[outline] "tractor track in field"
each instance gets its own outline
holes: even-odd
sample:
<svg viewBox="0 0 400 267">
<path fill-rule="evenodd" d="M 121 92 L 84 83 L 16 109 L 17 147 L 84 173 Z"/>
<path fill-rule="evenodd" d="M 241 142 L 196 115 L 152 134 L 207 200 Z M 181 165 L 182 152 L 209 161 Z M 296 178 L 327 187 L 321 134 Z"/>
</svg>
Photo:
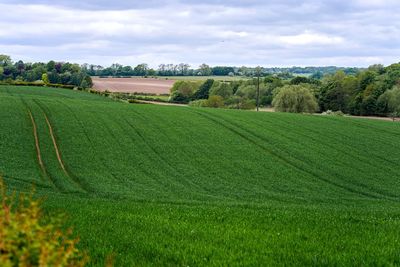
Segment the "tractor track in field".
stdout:
<svg viewBox="0 0 400 267">
<path fill-rule="evenodd" d="M 146 168 L 140 167 L 140 169 L 147 177 L 151 178 L 161 191 L 167 187 L 172 185 L 172 183 L 170 183 L 154 178 L 155 174 L 150 171 Z M 126 145 L 120 141 L 122 140 L 116 136 L 115 135 L 110 127 L 105 127 L 110 136 L 121 146 L 122 146 Z M 115 123 L 125 132 L 125 136 L 133 143 L 133 141 L 131 135 L 127 134 L 123 127 L 122 127 L 120 123 Z M 177 187 L 185 188 L 184 187 L 184 185 L 176 183 L 173 184 Z M 138 133 L 135 128 L 134 131 L 137 135 Z M 148 145 L 145 140 L 144 142 L 147 147 Z M 138 136 L 142 138 L 144 138 L 139 134 Z M 106 123 L 102 124 L 105 125 L 109 125 Z M 103 118 L 104 122 L 105 118 Z"/>
<path fill-rule="evenodd" d="M 363 195 L 372 197 L 373 196 L 373 198 L 382 197 L 392 201 L 399 201 L 398 196 L 384 192 L 377 191 L 376 188 L 371 188 L 362 184 L 353 181 L 353 185 L 367 190 L 370 191 L 369 193 L 363 192 L 331 181 L 327 179 L 323 178 L 316 173 L 310 171 L 310 173 L 314 174 L 314 177 L 317 177 L 322 180 L 326 182 L 328 182 L 346 189 L 359 193 Z M 214 116 L 219 118 L 224 121 L 238 128 L 243 130 L 251 135 L 255 136 L 257 138 L 266 142 L 268 142 L 268 140 L 258 134 L 257 134 L 252 131 L 245 128 L 244 127 L 234 123 L 235 122 L 230 122 L 225 119 L 224 119 L 219 116 L 215 116 L 214 114 Z M 341 174 L 336 172 L 335 175 L 342 178 L 341 179 L 342 181 L 346 181 L 346 177 Z M 298 161 L 302 160 L 295 157 L 292 157 Z M 305 169 L 299 166 L 299 168 L 301 168 L 305 170 L 306 171 Z M 292 164 L 289 160 L 288 163 Z M 286 160 L 284 157 L 280 157 L 282 158 Z M 371 195 L 371 194 L 375 194 L 375 195 Z"/>
<path fill-rule="evenodd" d="M 349 154 L 351 151 L 345 151 L 337 148 L 337 146 L 329 144 L 328 142 L 322 142 L 316 138 L 309 136 L 299 132 L 296 132 L 296 134 L 302 137 L 306 140 L 307 139 L 311 140 L 316 143 L 327 147 L 334 151 L 344 154 Z M 396 198 L 399 196 L 389 193 L 380 191 L 375 188 L 368 187 L 363 184 L 357 183 L 358 182 L 353 182 L 354 185 L 367 189 L 371 191 L 380 195 L 388 197 Z M 275 134 L 279 135 L 295 143 L 297 139 L 292 136 L 276 131 L 274 126 L 267 130 Z M 358 158 L 361 162 L 366 162 L 370 165 L 368 157 L 361 157 L 355 153 L 351 153 L 353 158 Z M 272 124 L 282 129 L 291 130 L 286 127 L 287 123 L 283 121 L 283 125 L 269 120 L 270 125 Z M 360 173 L 364 173 L 364 169 L 357 166 L 350 166 L 354 169 Z M 264 126 L 259 122 L 259 121 L 255 120 L 250 122 L 260 127 Z M 336 176 L 344 178 L 340 173 L 335 173 Z M 265 140 L 262 136 L 257 135 L 260 139 Z M 343 164 L 346 165 L 346 161 L 339 161 Z M 308 130 L 315 133 L 315 131 L 308 129 Z M 307 129 L 301 126 L 298 126 L 304 128 L 302 129 Z"/>
<path fill-rule="evenodd" d="M 43 105 L 40 101 L 35 99 L 36 100 L 33 100 L 38 106 L 41 110 L 45 119 L 53 145 L 57 160 L 59 164 L 59 165 L 66 177 L 68 177 L 71 182 L 77 187 L 87 193 L 89 191 L 87 187 L 81 183 L 81 181 L 69 172 L 65 166 L 63 161 L 62 158 L 52 126 L 45 109 L 42 105 Z"/>
<path fill-rule="evenodd" d="M 41 175 L 43 180 L 47 180 L 51 183 L 49 184 L 58 191 L 61 191 L 59 187 L 56 185 L 54 180 L 51 176 L 47 171 L 47 169 L 42 159 L 41 151 L 40 146 L 40 142 L 37 129 L 37 125 L 31 110 L 27 102 L 20 95 L 20 101 L 22 102 L 26 109 L 31 122 L 33 135 L 35 144 L 36 155 L 38 164 L 41 171 Z"/>
<path fill-rule="evenodd" d="M 55 137 L 53 131 L 52 127 L 46 114 L 44 114 L 45 119 L 49 130 L 50 135 L 52 140 L 56 155 L 58 161 L 61 168 L 66 175 L 69 176 L 69 174 L 66 169 L 60 154 Z"/>
<path fill-rule="evenodd" d="M 162 158 L 163 161 L 170 166 L 171 166 L 172 169 L 176 170 L 176 169 L 173 165 L 168 162 L 168 160 L 159 155 L 160 153 L 154 148 L 149 144 L 148 144 L 157 156 Z M 230 186 L 226 179 L 215 177 L 215 179 L 218 179 L 221 186 L 228 187 Z M 204 192 L 208 192 L 213 193 L 210 190 L 203 186 L 199 185 L 195 182 L 191 182 L 201 189 L 203 189 Z M 134 110 L 133 111 L 134 113 L 143 118 L 148 121 L 150 118 Z M 165 137 L 166 135 L 162 132 L 164 132 L 161 127 L 160 127 L 156 124 L 154 124 L 157 130 L 160 134 L 164 134 Z M 194 155 L 190 154 L 183 150 L 179 151 L 186 156 L 185 157 L 189 158 L 193 156 Z M 154 114 L 151 119 L 158 118 L 162 121 L 164 120 L 156 114 Z M 236 200 L 233 197 L 225 195 L 224 198 L 227 199 Z M 186 176 L 182 176 L 181 173 L 177 173 L 180 175 L 186 180 Z M 148 143 L 148 141 L 146 141 L 144 137 L 142 137 L 144 141 Z M 218 197 L 214 195 L 210 195 L 214 198 Z M 253 193 L 255 191 L 253 190 L 249 190 Z M 265 189 L 265 188 L 262 184 L 261 186 Z M 260 190 L 259 192 L 265 192 L 261 190 Z M 233 176 L 236 173 L 232 173 Z M 195 142 L 195 140 L 192 141 Z"/>
<path fill-rule="evenodd" d="M 322 177 L 317 174 L 302 167 L 297 164 L 290 161 L 273 151 L 258 143 L 234 128 L 239 126 L 218 117 L 218 118 L 224 122 L 220 121 L 213 116 L 209 114 L 206 115 L 207 112 L 203 112 L 193 111 L 193 112 L 198 114 L 211 121 L 218 125 L 219 125 L 225 128 L 246 140 L 262 150 L 263 151 L 277 158 L 286 165 L 288 165 L 302 172 L 312 176 L 316 179 L 324 182 L 333 186 L 349 192 L 351 193 L 360 195 L 366 197 L 375 199 L 379 199 L 379 197 L 373 194 L 368 193 L 353 189 L 353 188 L 339 184 L 328 179 Z M 242 129 L 242 130 L 255 137 L 259 139 L 261 138 L 253 133 L 253 132 L 246 129 Z"/>
<path fill-rule="evenodd" d="M 160 155 L 159 151 L 152 146 L 151 145 L 146 139 L 132 124 L 128 122 L 128 126 L 129 124 L 133 130 L 138 134 L 143 141 L 149 148 L 154 154 L 157 157 L 166 165 L 170 168 L 172 174 L 177 175 L 178 175 L 190 185 L 192 185 L 197 188 L 203 191 L 203 196 L 206 196 L 214 198 L 214 199 L 219 197 L 217 196 L 212 194 L 212 191 L 211 191 L 205 187 L 187 179 L 187 176 L 184 175 L 180 172 L 170 163 L 168 161 L 166 158 Z M 133 109 L 132 112 L 134 113 L 138 115 L 136 116 L 143 118 L 144 120 L 148 120 L 149 118 Z M 169 137 L 163 133 L 162 129 L 156 124 L 154 124 L 154 125 L 160 134 L 164 134 L 167 138 Z M 190 155 L 186 152 L 182 150 L 180 152 L 186 156 L 186 157 L 190 157 L 193 155 Z M 233 200 L 235 199 L 228 196 L 224 196 L 224 198 Z M 219 179 L 223 182 L 226 182 L 222 179 Z M 158 116 L 154 115 L 153 118 Z"/>
<path fill-rule="evenodd" d="M 44 175 L 47 176 L 47 174 L 46 169 L 42 160 L 40 147 L 39 143 L 39 139 L 37 131 L 37 126 L 30 109 L 28 109 L 28 113 L 31 120 L 33 132 L 33 134 L 35 142 L 36 154 L 38 161 L 38 163 Z"/>
<path fill-rule="evenodd" d="M 344 151 L 340 149 L 339 149 L 335 146 L 328 143 L 324 143 L 317 139 L 313 137 L 297 132 L 295 133 L 301 136 L 305 139 L 309 139 L 318 144 L 321 144 L 331 149 L 343 154 L 349 154 L 349 151 Z M 394 198 L 398 198 L 398 196 L 394 194 L 386 193 L 388 192 L 383 192 L 376 188 L 369 187 L 363 184 L 354 181 L 351 183 L 359 187 L 364 188 L 372 192 L 385 197 Z M 269 131 L 276 134 L 279 134 L 288 140 L 294 142 L 297 140 L 285 134 L 279 132 L 275 130 L 273 130 L 273 126 Z M 355 166 L 351 166 L 352 168 L 356 170 L 360 173 L 364 172 L 363 168 L 362 168 Z M 264 137 L 257 135 L 254 132 L 253 135 L 258 137 L 258 138 L 263 140 L 266 141 Z M 335 172 L 335 175 L 342 178 L 343 181 L 344 176 L 337 172 Z M 262 127 L 260 123 L 256 121 L 252 121 L 253 124 Z M 368 158 L 367 157 L 363 157 L 360 161 L 367 162 L 368 162 Z M 359 158 L 359 156 L 353 153 L 352 157 L 355 158 Z M 288 129 L 287 127 L 279 125 L 278 127 L 286 129 Z M 341 161 L 341 163 L 345 165 L 346 161 Z M 276 125 L 278 125 L 276 123 L 272 122 L 270 122 Z"/>
<path fill-rule="evenodd" d="M 399 163 L 380 156 L 376 154 L 371 151 L 363 151 L 364 153 L 368 152 L 368 155 L 372 155 L 377 158 L 384 162 L 397 165 Z M 297 126 L 300 128 L 306 130 L 313 133 L 317 135 L 321 135 L 323 133 L 312 128 L 303 126 L 302 124 Z M 339 143 L 342 143 L 342 140 L 338 139 L 337 140 L 337 135 L 324 133 L 326 135 L 324 136 L 329 136 L 329 138 Z M 335 146 L 326 144 L 326 143 L 319 141 L 317 141 L 321 144 L 327 146 L 331 148 L 335 148 L 335 150 L 340 152 L 342 150 L 340 150 Z M 285 125 L 290 125 L 290 122 L 281 118 L 279 121 L 283 123 Z M 370 157 L 365 156 L 361 158 L 364 160 L 369 161 Z M 275 123 L 277 122 L 268 121 L 280 127 L 282 127 L 278 124 Z M 342 131 L 341 135 L 350 138 L 350 137 L 346 135 Z M 347 154 L 351 151 L 347 150 L 342 152 Z M 352 154 L 356 157 L 360 158 L 360 157 L 361 156 L 356 156 L 353 151 Z M 287 128 L 285 129 L 289 129 L 287 127 L 283 126 L 281 126 Z M 303 136 L 307 136 L 305 135 L 303 134 Z M 311 137 L 307 137 L 310 138 L 311 140 Z M 316 140 L 318 139 L 313 138 Z"/>
<path fill-rule="evenodd" d="M 217 197 L 211 193 L 208 189 L 189 180 L 187 178 L 185 175 L 176 170 L 176 168 L 171 164 L 162 156 L 160 154 L 155 148 L 151 146 L 144 136 L 124 117 L 122 117 L 127 125 L 129 126 L 148 148 L 154 156 L 160 160 L 167 168 L 172 175 L 177 175 L 181 177 L 185 182 L 186 180 L 187 185 L 191 187 L 195 187 L 200 190 L 199 195 L 201 196 L 205 196 L 213 198 Z M 135 111 L 134 111 L 138 116 L 142 116 L 142 115 Z M 202 191 L 205 193 L 200 193 Z"/>
<path fill-rule="evenodd" d="M 82 131 L 89 143 L 92 151 L 94 152 L 94 156 L 99 159 L 102 164 L 108 168 L 105 168 L 105 172 L 107 172 L 114 180 L 119 181 L 120 181 L 115 174 L 111 171 L 109 170 L 111 169 L 105 158 L 101 156 L 98 156 L 100 155 L 94 151 L 96 151 L 94 147 L 93 142 L 88 133 L 83 122 L 80 119 L 75 113 L 73 109 L 64 102 L 57 100 L 58 103 L 66 107 L 81 127 Z M 92 191 L 94 190 L 89 190 Z"/>
</svg>

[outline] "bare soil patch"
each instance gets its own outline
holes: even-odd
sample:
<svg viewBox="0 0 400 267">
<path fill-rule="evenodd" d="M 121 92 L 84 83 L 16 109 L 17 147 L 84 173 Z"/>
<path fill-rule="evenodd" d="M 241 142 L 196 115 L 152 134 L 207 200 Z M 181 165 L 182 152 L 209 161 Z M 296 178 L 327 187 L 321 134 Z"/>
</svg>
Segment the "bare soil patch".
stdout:
<svg viewBox="0 0 400 267">
<path fill-rule="evenodd" d="M 172 87 L 175 81 L 171 80 L 151 78 L 104 78 L 92 77 L 93 83 L 93 89 L 100 91 L 105 91 L 107 90 L 111 92 L 138 93 L 165 94 L 169 94 Z"/>
</svg>

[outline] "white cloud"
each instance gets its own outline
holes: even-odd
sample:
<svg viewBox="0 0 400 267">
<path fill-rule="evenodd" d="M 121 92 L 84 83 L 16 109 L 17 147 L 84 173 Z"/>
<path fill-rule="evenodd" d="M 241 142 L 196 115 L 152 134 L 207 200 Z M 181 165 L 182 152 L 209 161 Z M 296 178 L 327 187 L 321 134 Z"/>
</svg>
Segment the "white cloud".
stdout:
<svg viewBox="0 0 400 267">
<path fill-rule="evenodd" d="M 289 45 L 335 45 L 344 43 L 344 39 L 342 37 L 338 36 L 331 36 L 323 34 L 313 33 L 309 32 L 305 32 L 297 35 L 286 36 L 282 36 L 278 39 L 283 43 Z"/>
<path fill-rule="evenodd" d="M 210 1 L 206 0 L 198 3 L 194 1 L 151 1 L 151 8 L 145 3 L 116 2 L 112 5 L 105 1 L 61 1 L 64 5 L 55 6 L 53 1 L 37 1 L 11 0 L 4 3 L 0 2 L 2 13 L 0 20 L 0 53 L 10 54 L 16 59 L 45 61 L 52 59 L 82 63 L 109 64 L 116 62 L 133 65 L 146 61 L 154 67 L 161 63 L 176 62 L 187 62 L 195 66 L 204 62 L 214 65 L 224 64 L 235 65 L 346 65 L 365 66 L 371 63 L 380 63 L 388 64 L 399 60 L 400 34 L 400 3 L 396 1 L 363 0 L 347 1 L 338 0 L 326 2 L 314 0 L 303 0 L 300 4 L 296 0 L 245 1 Z"/>
</svg>

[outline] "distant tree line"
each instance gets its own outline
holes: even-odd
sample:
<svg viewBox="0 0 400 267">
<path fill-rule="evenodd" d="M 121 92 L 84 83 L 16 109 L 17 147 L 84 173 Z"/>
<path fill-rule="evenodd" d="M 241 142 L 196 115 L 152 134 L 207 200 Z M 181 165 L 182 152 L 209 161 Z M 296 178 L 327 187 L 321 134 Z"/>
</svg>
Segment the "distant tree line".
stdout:
<svg viewBox="0 0 400 267">
<path fill-rule="evenodd" d="M 212 67 L 204 63 L 196 68 L 192 68 L 189 64 L 184 63 L 176 64 L 161 64 L 155 69 L 149 67 L 147 63 L 137 64 L 137 67 L 126 66 L 119 64 L 113 64 L 109 67 L 105 67 L 98 65 L 93 65 L 85 64 L 83 65 L 89 75 L 93 76 L 116 77 L 145 76 L 246 76 L 250 77 L 255 75 L 256 69 L 251 67 L 217 66 Z M 347 74 L 356 74 L 363 69 L 355 68 L 343 68 L 331 66 L 332 67 L 305 67 L 277 68 L 262 68 L 263 75 L 273 74 L 284 79 L 289 79 L 299 75 L 306 75 L 316 79 L 320 79 L 327 74 L 333 74 L 340 70 L 344 71 Z"/>
<path fill-rule="evenodd" d="M 354 115 L 400 116 L 400 64 L 393 64 L 386 67 L 382 65 L 373 65 L 366 69 L 353 73 L 346 74 L 343 69 L 331 74 L 327 74 L 320 78 L 299 76 L 289 79 L 274 75 L 263 73 L 260 84 L 260 106 L 274 106 L 278 111 L 295 112 L 310 112 L 323 111 L 341 112 Z M 177 81 L 171 90 L 170 100 L 177 102 L 190 103 L 194 106 L 238 108 L 251 109 L 255 107 L 257 91 L 257 79 L 221 82 L 210 79 L 204 82 Z"/>
<path fill-rule="evenodd" d="M 381 65 L 373 65 L 365 69 L 353 68 L 323 67 L 261 68 L 259 103 L 263 106 L 273 106 L 278 110 L 292 112 L 301 112 L 332 111 L 355 115 L 400 116 L 400 63 L 385 67 Z M 201 64 L 197 69 L 193 69 L 187 64 L 160 64 L 156 71 L 144 63 L 133 67 L 116 64 L 106 68 L 96 65 L 84 64 L 80 65 L 67 62 L 27 63 L 21 61 L 13 62 L 9 56 L 0 54 L 0 82 L 34 83 L 38 82 L 55 85 L 64 85 L 73 87 L 90 88 L 92 84 L 91 76 L 144 76 L 148 75 L 169 76 L 247 76 L 251 78 L 235 81 L 217 81 L 210 79 L 203 81 L 177 81 L 171 90 L 170 101 L 190 104 L 196 106 L 223 107 L 241 109 L 251 109 L 255 107 L 257 92 L 256 68 L 220 66 L 211 67 L 206 64 Z"/>
<path fill-rule="evenodd" d="M 90 88 L 92 85 L 92 81 L 90 76 L 87 72 L 85 68 L 77 64 L 73 64 L 68 62 L 60 62 L 50 61 L 46 63 L 26 63 L 20 60 L 14 63 L 8 55 L 0 55 L 0 81 L 6 82 L 9 81 L 16 81 L 30 83 L 39 82 L 43 82 L 46 84 L 56 84 L 69 85 L 84 88 Z"/>
</svg>

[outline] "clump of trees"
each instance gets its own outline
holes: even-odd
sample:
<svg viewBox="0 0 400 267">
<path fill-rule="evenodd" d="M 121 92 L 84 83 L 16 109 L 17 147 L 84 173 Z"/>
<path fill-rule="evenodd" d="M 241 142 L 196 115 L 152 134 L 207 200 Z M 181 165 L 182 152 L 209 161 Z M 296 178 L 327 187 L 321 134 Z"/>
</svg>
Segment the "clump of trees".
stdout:
<svg viewBox="0 0 400 267">
<path fill-rule="evenodd" d="M 260 106 L 274 106 L 278 111 L 293 112 L 322 112 L 329 111 L 335 113 L 344 113 L 354 115 L 400 116 L 400 64 L 393 64 L 389 66 L 373 65 L 367 69 L 356 72 L 354 68 L 347 72 L 342 69 L 334 73 L 325 75 L 298 76 L 289 78 L 284 75 L 270 74 L 265 74 L 265 70 L 261 72 L 260 87 Z M 254 108 L 257 95 L 257 80 L 253 78 L 248 80 L 230 81 L 217 81 L 209 80 L 204 84 L 193 83 L 191 88 L 186 95 L 185 102 L 194 101 L 193 106 L 210 106 L 207 101 L 197 101 L 201 99 L 208 99 L 213 96 L 219 96 L 223 103 L 216 106 L 226 108 L 249 109 Z M 177 97 L 171 96 L 175 101 L 179 101 Z M 249 71 L 242 67 L 241 71 Z"/>
<path fill-rule="evenodd" d="M 355 75 L 346 75 L 342 70 L 332 75 L 325 76 L 322 80 L 322 84 L 319 89 L 318 96 L 318 101 L 321 111 L 327 110 L 338 111 L 354 115 L 370 115 L 385 116 L 393 112 L 393 107 L 388 104 L 387 100 L 396 96 L 388 93 L 385 97 L 380 98 L 386 92 L 400 85 L 400 64 L 393 64 L 387 67 L 380 65 L 374 65 L 365 70 Z"/>
<path fill-rule="evenodd" d="M 11 82 L 15 81 L 19 84 L 28 83 L 26 84 L 42 82 L 46 84 L 54 84 L 69 85 L 73 87 L 89 88 L 92 87 L 92 79 L 84 67 L 67 62 L 60 62 L 50 61 L 46 63 L 26 63 L 20 60 L 14 63 L 8 55 L 0 55 L 0 81 L 5 82 Z"/>
</svg>

